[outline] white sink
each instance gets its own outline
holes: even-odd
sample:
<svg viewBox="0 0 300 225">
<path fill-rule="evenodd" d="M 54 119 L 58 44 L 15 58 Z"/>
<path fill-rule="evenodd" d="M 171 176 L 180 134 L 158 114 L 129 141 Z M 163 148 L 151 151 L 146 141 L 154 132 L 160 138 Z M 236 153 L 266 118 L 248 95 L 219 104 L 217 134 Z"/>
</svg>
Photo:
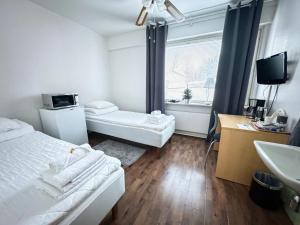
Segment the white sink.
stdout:
<svg viewBox="0 0 300 225">
<path fill-rule="evenodd" d="M 293 188 L 296 192 L 300 193 L 300 147 L 297 147 L 288 145 L 259 141 L 253 141 L 256 148 L 257 152 L 262 160 L 272 173 L 285 184 Z"/>
</svg>

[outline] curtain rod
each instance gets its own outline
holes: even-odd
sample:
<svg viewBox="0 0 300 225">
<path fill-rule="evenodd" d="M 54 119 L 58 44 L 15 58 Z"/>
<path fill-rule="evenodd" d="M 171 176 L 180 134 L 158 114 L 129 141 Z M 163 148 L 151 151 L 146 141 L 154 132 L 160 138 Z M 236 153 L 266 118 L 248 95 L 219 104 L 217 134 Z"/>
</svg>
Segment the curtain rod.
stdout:
<svg viewBox="0 0 300 225">
<path fill-rule="evenodd" d="M 244 5 L 239 6 L 241 7 L 238 6 L 230 7 L 229 11 L 234 10 L 240 8 L 244 8 L 252 6 L 250 5 L 252 4 L 248 3 Z"/>
<path fill-rule="evenodd" d="M 253 1 L 251 1 L 242 5 L 240 2 L 238 5 L 234 6 L 230 7 L 232 6 L 228 6 L 231 8 L 229 9 L 230 11 L 238 8 L 250 7 L 254 1 L 256 2 L 257 2 L 257 0 L 253 0 Z"/>
<path fill-rule="evenodd" d="M 168 24 L 166 21 L 164 24 L 157 22 L 159 23 L 153 24 L 148 24 L 145 26 L 150 27 L 162 27 L 168 25 Z"/>
</svg>

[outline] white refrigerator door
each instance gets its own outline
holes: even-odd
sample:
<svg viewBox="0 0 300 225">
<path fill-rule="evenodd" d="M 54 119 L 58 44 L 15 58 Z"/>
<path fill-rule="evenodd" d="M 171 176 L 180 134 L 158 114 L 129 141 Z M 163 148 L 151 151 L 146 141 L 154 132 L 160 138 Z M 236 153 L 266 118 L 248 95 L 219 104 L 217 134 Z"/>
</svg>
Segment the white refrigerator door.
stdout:
<svg viewBox="0 0 300 225">
<path fill-rule="evenodd" d="M 86 143 L 88 143 L 87 130 L 86 125 L 85 116 L 83 108 L 77 107 L 75 108 L 71 108 L 60 110 L 57 111 L 57 118 L 56 116 L 58 129 L 60 134 L 59 135 L 61 139 L 74 144 L 79 145 Z"/>
</svg>

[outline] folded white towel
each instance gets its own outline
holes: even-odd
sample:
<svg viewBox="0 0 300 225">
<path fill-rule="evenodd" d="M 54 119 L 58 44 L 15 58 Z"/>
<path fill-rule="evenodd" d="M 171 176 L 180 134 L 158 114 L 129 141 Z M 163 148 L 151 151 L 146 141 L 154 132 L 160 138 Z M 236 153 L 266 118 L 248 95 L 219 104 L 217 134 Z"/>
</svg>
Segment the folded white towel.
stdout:
<svg viewBox="0 0 300 225">
<path fill-rule="evenodd" d="M 161 115 L 148 115 L 147 118 L 147 123 L 154 124 L 158 125 L 163 123 L 164 121 L 165 123 L 166 117 L 164 114 L 159 114 Z"/>
<path fill-rule="evenodd" d="M 159 110 L 154 110 L 156 111 L 152 111 L 151 114 L 152 115 L 161 115 L 161 111 Z"/>
<path fill-rule="evenodd" d="M 75 192 L 80 189 L 85 189 L 85 186 L 88 185 L 89 181 L 94 178 L 97 177 L 97 182 L 103 183 L 107 177 L 108 176 L 117 170 L 118 170 L 121 164 L 119 160 L 112 157 L 106 156 L 103 157 L 103 158 L 94 165 L 84 172 L 84 175 L 83 175 L 74 182 L 68 184 L 61 189 L 58 188 L 48 183 L 41 179 L 40 178 L 36 184 L 36 187 L 44 191 L 54 198 L 58 200 L 60 200 L 67 197 Z"/>
<path fill-rule="evenodd" d="M 80 173 L 80 177 L 78 177 L 72 181 L 73 182 L 67 184 L 63 187 L 62 188 L 56 187 L 48 183 L 43 180 L 41 180 L 42 184 L 38 184 L 44 187 L 48 187 L 49 191 L 49 194 L 55 198 L 64 198 L 72 193 L 79 188 L 86 182 L 90 179 L 95 176 L 102 170 L 107 166 L 105 157 L 102 158 L 102 159 L 98 161 L 95 165 L 93 165 L 81 174 Z"/>
<path fill-rule="evenodd" d="M 81 173 L 76 177 L 69 183 L 59 190 L 66 192 L 64 191 L 67 191 L 79 183 L 87 177 L 94 173 L 94 172 L 99 170 L 101 167 L 105 166 L 107 162 L 105 157 L 103 157 L 98 160 L 98 161 L 91 165 L 91 166 Z"/>
<path fill-rule="evenodd" d="M 50 170 L 54 173 L 58 173 L 60 172 L 69 166 L 86 156 L 89 152 L 94 151 L 89 144 L 84 144 L 71 149 L 69 149 L 71 150 L 58 159 L 50 162 L 49 165 Z"/>
<path fill-rule="evenodd" d="M 148 118 L 153 119 L 160 119 L 165 118 L 165 114 L 153 115 L 151 115 L 151 114 L 147 116 Z"/>
<path fill-rule="evenodd" d="M 157 119 L 149 119 L 148 118 L 147 123 L 157 125 L 161 124 L 165 121 L 164 120 L 160 119 L 155 120 Z"/>
<path fill-rule="evenodd" d="M 57 200 L 61 200 L 68 197 L 69 196 L 80 189 L 86 189 L 85 186 L 89 185 L 89 180 L 85 181 L 83 181 L 70 190 L 66 192 L 62 192 L 55 187 L 39 179 L 37 182 L 36 187 L 36 188 L 41 190 L 45 192 L 55 199 Z M 99 185 L 105 181 L 106 177 L 101 175 L 98 176 Z M 92 177 L 91 178 L 92 180 Z"/>
<path fill-rule="evenodd" d="M 50 170 L 48 170 L 41 175 L 42 179 L 46 182 L 60 189 L 61 189 L 67 184 L 71 182 L 82 173 L 92 165 L 102 158 L 103 156 L 104 158 L 104 154 L 102 151 L 96 150 L 98 151 L 91 151 L 88 155 L 69 166 L 59 173 L 54 173 Z"/>
</svg>

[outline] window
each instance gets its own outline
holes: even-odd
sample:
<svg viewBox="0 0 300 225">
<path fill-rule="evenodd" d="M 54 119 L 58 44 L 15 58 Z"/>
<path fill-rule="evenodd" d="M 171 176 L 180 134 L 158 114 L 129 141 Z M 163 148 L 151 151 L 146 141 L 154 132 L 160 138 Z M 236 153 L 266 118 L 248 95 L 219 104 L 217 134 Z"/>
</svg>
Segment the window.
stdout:
<svg viewBox="0 0 300 225">
<path fill-rule="evenodd" d="M 213 100 L 215 85 L 221 45 L 221 35 L 208 38 L 203 38 L 187 42 L 185 41 L 176 42 L 168 44 L 166 51 L 166 64 L 165 71 L 166 69 L 165 92 L 166 100 L 173 102 L 183 102 L 183 96 L 184 92 L 187 88 L 191 90 L 192 96 L 190 103 L 206 104 L 210 105 Z"/>
</svg>

